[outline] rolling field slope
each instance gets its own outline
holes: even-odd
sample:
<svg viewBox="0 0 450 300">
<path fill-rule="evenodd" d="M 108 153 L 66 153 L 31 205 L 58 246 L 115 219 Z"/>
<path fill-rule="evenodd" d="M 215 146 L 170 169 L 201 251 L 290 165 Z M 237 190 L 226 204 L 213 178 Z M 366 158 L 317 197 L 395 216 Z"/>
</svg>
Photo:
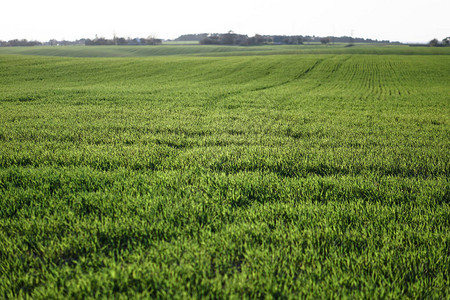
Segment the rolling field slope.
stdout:
<svg viewBox="0 0 450 300">
<path fill-rule="evenodd" d="M 77 57 L 132 57 L 165 56 L 181 55 L 188 56 L 241 56 L 264 55 L 311 54 L 350 54 L 399 55 L 448 55 L 450 51 L 448 47 L 412 47 L 404 45 L 389 45 L 357 44 L 352 47 L 348 47 L 344 44 L 336 44 L 327 46 L 321 45 L 270 45 L 245 47 L 237 46 L 207 45 L 173 45 L 151 46 L 48 46 L 26 47 L 0 47 L 0 54 L 14 54 L 27 55 L 50 56 Z"/>
<path fill-rule="evenodd" d="M 89 58 L 0 55 L 0 297 L 66 298 L 103 297 L 216 298 L 240 297 L 333 298 L 446 298 L 450 293 L 450 121 L 450 55 L 362 55 L 336 54 L 204 57 L 187 56 L 118 58 Z"/>
</svg>

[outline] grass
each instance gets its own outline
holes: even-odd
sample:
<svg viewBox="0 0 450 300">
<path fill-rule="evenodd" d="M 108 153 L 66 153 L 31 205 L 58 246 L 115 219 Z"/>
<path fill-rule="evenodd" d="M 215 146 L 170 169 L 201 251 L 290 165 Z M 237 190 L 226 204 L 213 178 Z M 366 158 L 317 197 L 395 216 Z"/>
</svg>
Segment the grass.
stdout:
<svg viewBox="0 0 450 300">
<path fill-rule="evenodd" d="M 276 45 L 254 46 L 245 47 L 239 46 L 195 45 L 164 43 L 166 44 L 155 46 L 48 46 L 26 47 L 0 47 L 0 54 L 10 54 L 71 57 L 132 57 L 165 56 L 183 55 L 184 56 L 227 56 L 282 55 L 317 54 L 361 54 L 384 55 L 448 55 L 449 51 L 448 47 L 412 47 L 405 45 L 356 44 L 352 47 L 346 47 L 346 44 L 336 44 L 327 46 L 314 44 L 296 45 Z"/>
<path fill-rule="evenodd" d="M 393 55 L 333 54 L 223 56 L 219 57 L 171 56 L 112 58 L 89 58 L 0 55 L 0 296 L 6 298 L 156 297 L 161 298 L 276 298 L 445 298 L 450 292 L 450 203 L 449 188 L 450 158 L 449 93 L 450 57 L 446 55 Z M 93 47 L 94 51 L 125 49 Z M 196 45 L 189 52 L 199 54 Z M 148 47 L 135 47 L 136 53 Z"/>
</svg>

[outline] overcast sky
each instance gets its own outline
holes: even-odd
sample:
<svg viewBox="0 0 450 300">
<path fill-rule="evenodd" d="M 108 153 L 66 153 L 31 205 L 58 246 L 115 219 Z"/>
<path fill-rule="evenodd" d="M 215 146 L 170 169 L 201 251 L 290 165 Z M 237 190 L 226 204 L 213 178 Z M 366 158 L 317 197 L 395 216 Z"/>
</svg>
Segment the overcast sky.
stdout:
<svg viewBox="0 0 450 300">
<path fill-rule="evenodd" d="M 0 40 L 9 40 L 14 38 L 44 41 L 54 38 L 58 40 L 65 39 L 94 38 L 96 35 L 112 39 L 114 32 L 117 36 L 130 37 L 142 37 L 153 36 L 165 39 L 172 39 L 182 34 L 195 33 L 222 33 L 230 30 L 248 35 L 265 34 L 336 36 L 351 35 L 359 37 L 406 42 L 427 42 L 435 37 L 441 40 L 450 35 L 450 24 L 448 15 L 450 11 L 450 0 L 307 0 L 230 0 L 226 1 L 204 0 L 130 0 L 124 1 L 106 0 L 0 0 Z"/>
</svg>

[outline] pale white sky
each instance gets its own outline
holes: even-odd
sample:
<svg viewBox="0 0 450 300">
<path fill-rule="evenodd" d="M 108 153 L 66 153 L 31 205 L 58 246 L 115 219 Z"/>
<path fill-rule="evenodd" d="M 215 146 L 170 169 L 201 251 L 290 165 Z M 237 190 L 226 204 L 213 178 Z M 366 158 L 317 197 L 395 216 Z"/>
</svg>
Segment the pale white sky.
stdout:
<svg viewBox="0 0 450 300">
<path fill-rule="evenodd" d="M 110 39 L 114 34 L 126 37 L 146 37 L 150 35 L 165 39 L 172 39 L 182 34 L 224 32 L 231 30 L 248 35 L 261 34 L 309 35 L 325 36 L 332 35 L 338 36 L 349 35 L 353 32 L 353 37 L 359 37 L 406 42 L 427 42 L 435 37 L 441 40 L 450 35 L 450 24 L 448 15 L 450 11 L 450 0 L 307 0 L 229 0 L 225 1 L 207 0 L 130 0 L 124 1 L 108 0 L 0 0 L 0 40 L 9 40 L 14 38 L 45 41 L 53 38 L 72 40 L 82 38 L 94 38 L 96 34 Z"/>
</svg>

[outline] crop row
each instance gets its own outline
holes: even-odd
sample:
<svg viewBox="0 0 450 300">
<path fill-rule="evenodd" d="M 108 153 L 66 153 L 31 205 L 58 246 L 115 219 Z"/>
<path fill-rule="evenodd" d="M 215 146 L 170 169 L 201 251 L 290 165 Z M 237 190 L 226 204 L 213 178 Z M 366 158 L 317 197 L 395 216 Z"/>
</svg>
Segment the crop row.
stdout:
<svg viewBox="0 0 450 300">
<path fill-rule="evenodd" d="M 287 55 L 212 57 L 91 58 L 0 56 L 0 298 L 67 298 L 104 297 L 207 298 L 338 298 L 347 296 L 357 298 L 443 298 L 450 293 L 450 190 L 449 66 L 448 56 L 334 55 Z M 124 50 L 112 47 L 112 56 Z M 139 48 L 138 54 L 151 48 Z"/>
</svg>

